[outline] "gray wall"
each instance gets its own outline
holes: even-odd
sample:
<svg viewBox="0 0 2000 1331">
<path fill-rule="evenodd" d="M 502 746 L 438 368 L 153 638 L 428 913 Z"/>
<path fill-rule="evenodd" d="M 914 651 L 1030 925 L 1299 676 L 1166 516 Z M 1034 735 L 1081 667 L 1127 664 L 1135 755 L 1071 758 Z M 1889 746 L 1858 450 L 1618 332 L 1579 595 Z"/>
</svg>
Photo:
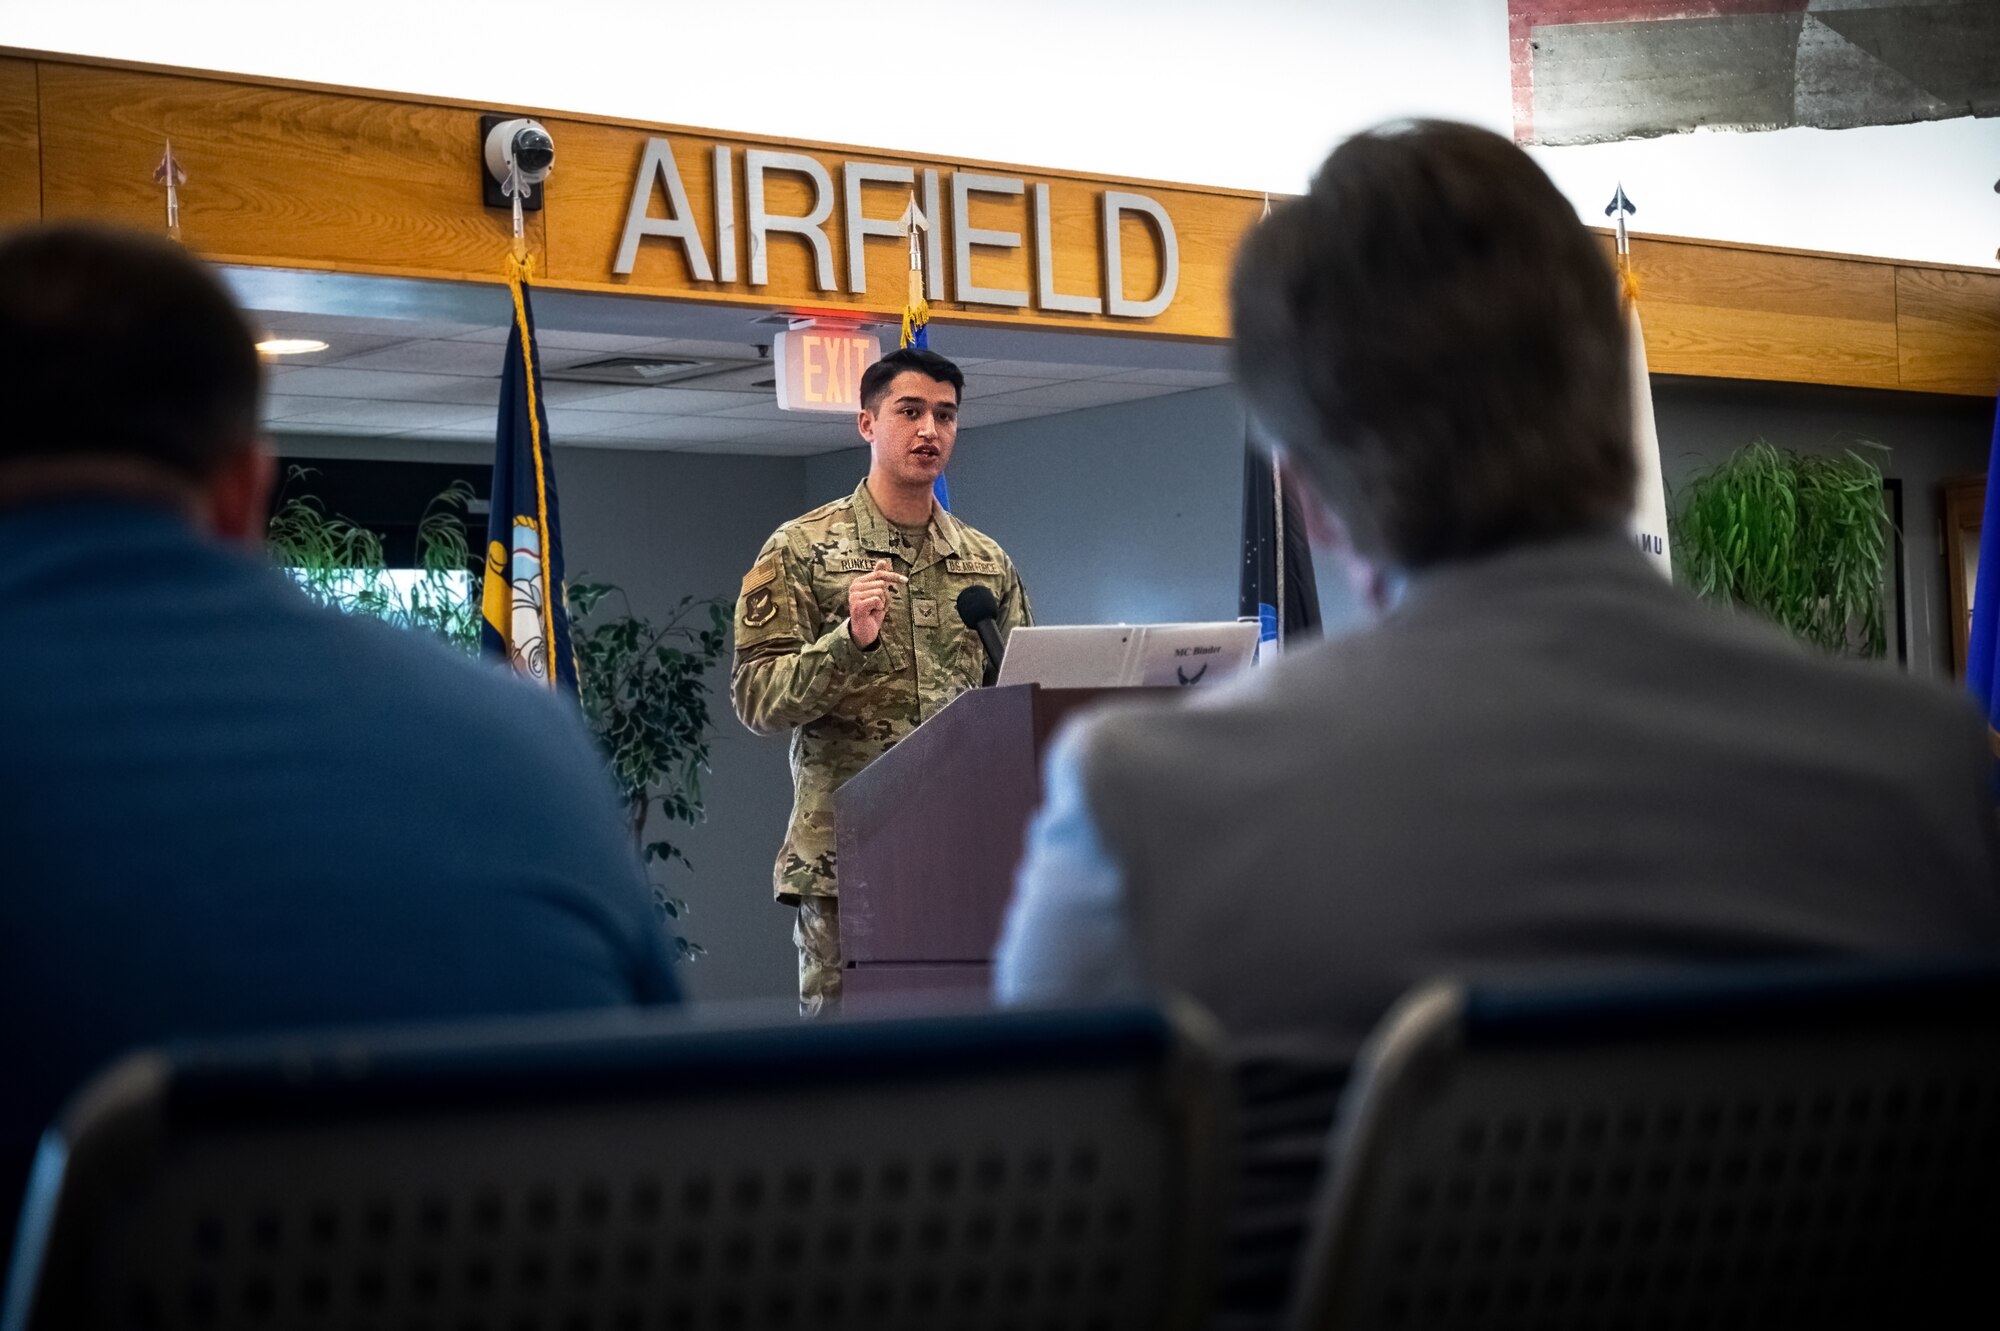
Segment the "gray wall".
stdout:
<svg viewBox="0 0 2000 1331">
<path fill-rule="evenodd" d="M 776 526 L 809 506 L 800 460 L 559 448 L 556 455 L 564 522 L 565 557 L 571 578 L 616 582 L 628 592 L 634 613 L 661 620 L 683 595 L 718 596 L 731 603 L 763 540 Z M 681 970 L 688 987 L 700 999 L 740 998 L 796 992 L 796 956 L 788 935 L 793 914 L 771 897 L 772 866 L 790 808 L 790 780 L 784 739 L 755 736 L 737 722 L 729 705 L 726 662 L 711 680 L 711 769 L 703 785 L 708 821 L 692 828 L 655 825 L 653 831 L 684 847 L 694 871 L 672 868 L 661 879 L 691 907 L 682 932 L 709 949 L 709 956 Z"/>
<path fill-rule="evenodd" d="M 1207 389 L 987 427 L 977 425 L 977 399 L 968 406 L 969 424 L 956 448 L 950 474 L 954 512 L 1006 547 L 1027 585 L 1038 620 L 1046 623 L 1153 622 L 1236 618 L 1244 415 L 1228 389 Z"/>
</svg>

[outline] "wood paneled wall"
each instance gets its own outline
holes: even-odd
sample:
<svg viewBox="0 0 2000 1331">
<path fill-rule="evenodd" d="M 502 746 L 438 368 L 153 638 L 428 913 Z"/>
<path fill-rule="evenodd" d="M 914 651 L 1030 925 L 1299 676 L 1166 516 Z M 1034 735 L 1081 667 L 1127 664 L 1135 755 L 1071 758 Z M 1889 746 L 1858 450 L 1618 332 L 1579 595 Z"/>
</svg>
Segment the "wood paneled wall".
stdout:
<svg viewBox="0 0 2000 1331">
<path fill-rule="evenodd" d="M 0 221 L 87 216 L 161 228 L 164 197 L 150 176 L 169 137 L 190 178 L 182 193 L 183 238 L 220 262 L 495 282 L 508 248 L 508 213 L 481 205 L 477 120 L 488 107 L 22 52 L 0 52 Z M 842 160 L 883 162 L 939 171 L 948 203 L 953 170 L 998 173 L 1049 185 L 1057 289 L 1090 294 L 1102 286 L 1097 197 L 1106 188 L 1136 190 L 1166 205 L 1179 236 L 1179 294 L 1161 316 L 1137 319 L 932 301 L 939 320 L 1210 340 L 1227 336 L 1226 277 L 1237 238 L 1255 222 L 1264 201 L 1248 193 L 954 161 L 551 113 L 542 115 L 559 147 L 546 211 L 530 215 L 529 236 L 543 285 L 770 308 L 832 308 L 885 317 L 900 311 L 907 262 L 902 245 L 887 237 L 866 242 L 866 294 L 818 291 L 803 241 L 774 234 L 769 285 L 694 281 L 675 244 L 649 239 L 629 277 L 611 272 L 638 161 L 650 136 L 669 135 L 702 234 L 714 235 L 710 164 L 716 145 L 806 152 L 831 168 L 838 196 Z M 1632 249 L 1651 366 L 1655 372 L 1982 395 L 2000 390 L 2000 272 L 1658 237 L 1634 237 Z M 1035 290 L 1031 197 L 978 199 L 973 225 L 1022 233 L 1021 250 L 975 250 L 972 279 L 981 286 Z M 1127 293 L 1143 297 L 1157 275 L 1148 226 L 1126 218 Z M 869 217 L 893 217 L 900 209 L 901 187 L 869 185 L 863 196 Z M 842 287 L 847 273 L 840 205 L 827 226 Z M 772 175 L 774 211 L 803 186 Z"/>
<path fill-rule="evenodd" d="M 35 220 L 41 216 L 41 161 L 37 87 L 38 67 L 34 61 L 17 58 L 0 58 L 0 224 Z"/>
<path fill-rule="evenodd" d="M 1991 396 L 2000 390 L 2000 272 L 1909 264 L 1893 261 L 1668 238 L 1633 236 L 1631 250 L 1650 365 L 1653 372 Z"/>
</svg>

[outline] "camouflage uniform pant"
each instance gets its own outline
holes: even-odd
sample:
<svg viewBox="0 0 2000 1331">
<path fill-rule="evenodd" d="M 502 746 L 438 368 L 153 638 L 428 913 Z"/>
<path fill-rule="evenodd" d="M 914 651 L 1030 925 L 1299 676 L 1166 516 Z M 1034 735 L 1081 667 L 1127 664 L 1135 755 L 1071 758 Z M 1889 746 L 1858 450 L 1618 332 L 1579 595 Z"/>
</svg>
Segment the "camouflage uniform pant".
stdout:
<svg viewBox="0 0 2000 1331">
<path fill-rule="evenodd" d="M 839 927 L 839 901 L 835 896 L 805 895 L 800 897 L 793 937 L 799 956 L 799 998 L 801 1015 L 807 1017 L 830 1015 L 838 1011 L 841 999 L 843 958 Z"/>
</svg>

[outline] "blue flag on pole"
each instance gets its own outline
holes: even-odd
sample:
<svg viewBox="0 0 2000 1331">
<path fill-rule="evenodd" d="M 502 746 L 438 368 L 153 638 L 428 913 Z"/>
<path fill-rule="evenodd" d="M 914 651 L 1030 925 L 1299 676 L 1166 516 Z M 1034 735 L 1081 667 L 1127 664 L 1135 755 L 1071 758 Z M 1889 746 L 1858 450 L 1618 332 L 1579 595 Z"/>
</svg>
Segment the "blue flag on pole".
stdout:
<svg viewBox="0 0 2000 1331">
<path fill-rule="evenodd" d="M 1296 493 L 1282 491 L 1273 462 L 1246 435 L 1242 517 L 1243 554 L 1239 580 L 1239 618 L 1256 617 L 1260 624 L 1258 662 L 1269 663 L 1285 645 L 1298 645 L 1320 635 L 1321 621 L 1315 572 Z"/>
<path fill-rule="evenodd" d="M 501 382 L 482 604 L 482 654 L 506 661 L 529 678 L 577 696 L 578 685 L 566 609 L 558 504 L 525 265 L 518 260 L 509 270 L 514 311 Z"/>
<path fill-rule="evenodd" d="M 1987 481 L 1979 561 L 1973 592 L 1973 610 L 1966 662 L 1967 682 L 1987 719 L 1996 757 L 2000 757 L 2000 415 L 1996 415 Z M 2000 795 L 2000 770 L 1996 770 L 1996 795 Z"/>
</svg>

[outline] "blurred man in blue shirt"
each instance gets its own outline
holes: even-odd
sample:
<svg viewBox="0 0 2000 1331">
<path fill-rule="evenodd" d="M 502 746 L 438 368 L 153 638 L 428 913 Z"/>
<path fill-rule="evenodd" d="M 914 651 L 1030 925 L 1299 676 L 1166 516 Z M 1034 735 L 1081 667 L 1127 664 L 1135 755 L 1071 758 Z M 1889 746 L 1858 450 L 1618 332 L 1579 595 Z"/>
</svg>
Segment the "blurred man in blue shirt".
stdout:
<svg viewBox="0 0 2000 1331">
<path fill-rule="evenodd" d="M 217 279 L 173 244 L 88 226 L 28 228 L 0 240 L 0 618 L 7 646 L 0 840 L 7 856 L 0 935 L 0 1243 L 6 1242 L 33 1142 L 68 1093 L 121 1049 L 171 1038 L 287 1027 L 672 1002 L 671 950 L 603 768 L 574 708 L 415 634 L 312 605 L 260 553 L 274 463 L 257 438 L 261 374 L 250 329 Z"/>
</svg>

